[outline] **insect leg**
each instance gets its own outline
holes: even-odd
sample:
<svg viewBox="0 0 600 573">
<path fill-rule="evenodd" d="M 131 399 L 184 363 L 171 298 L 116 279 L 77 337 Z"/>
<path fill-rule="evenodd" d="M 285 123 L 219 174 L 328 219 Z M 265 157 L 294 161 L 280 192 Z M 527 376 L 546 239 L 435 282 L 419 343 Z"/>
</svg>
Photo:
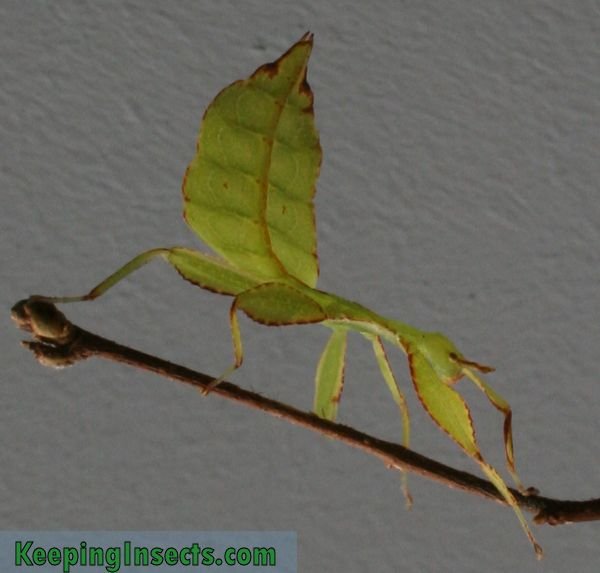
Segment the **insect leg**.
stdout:
<svg viewBox="0 0 600 573">
<path fill-rule="evenodd" d="M 131 260 L 96 286 L 86 294 L 78 296 L 59 297 L 35 296 L 33 298 L 47 302 L 56 303 L 66 303 L 93 300 L 99 297 L 127 276 L 157 257 L 161 257 L 167 259 L 171 250 L 164 248 L 156 248 L 142 253 Z"/>
<path fill-rule="evenodd" d="M 505 454 L 508 469 L 515 483 L 520 491 L 526 491 L 516 471 L 514 458 L 514 454 L 512 430 L 512 411 L 509 403 L 494 390 L 468 367 L 464 367 L 463 372 L 486 396 L 492 405 L 504 415 L 504 427 L 503 432 L 504 436 Z"/>
<path fill-rule="evenodd" d="M 253 321 L 270 326 L 278 326 L 321 322 L 327 318 L 323 310 L 318 303 L 299 290 L 289 285 L 279 282 L 266 282 L 258 285 L 239 293 L 235 297 L 230 310 L 230 321 L 233 343 L 235 360 L 234 364 L 212 383 L 203 393 L 207 393 L 241 365 L 243 358 L 243 350 L 237 314 L 237 310 L 243 310 Z"/>
<path fill-rule="evenodd" d="M 227 377 L 240 367 L 243 361 L 243 348 L 241 339 L 241 335 L 237 313 L 237 309 L 239 302 L 239 296 L 235 296 L 229 312 L 230 327 L 234 352 L 234 363 L 229 367 L 217 378 L 210 383 L 207 387 L 200 390 L 203 395 L 207 395 Z"/>
<path fill-rule="evenodd" d="M 403 427 L 403 446 L 408 448 L 410 443 L 410 418 L 407 403 L 404 395 L 398 385 L 386 355 L 384 347 L 380 337 L 376 336 L 366 336 L 371 340 L 376 358 L 383 377 L 386 382 L 394 400 L 398 407 L 401 415 Z M 412 497 L 409 493 L 407 479 L 407 474 L 403 470 L 402 475 L 402 487 L 408 509 L 412 504 Z"/>
</svg>

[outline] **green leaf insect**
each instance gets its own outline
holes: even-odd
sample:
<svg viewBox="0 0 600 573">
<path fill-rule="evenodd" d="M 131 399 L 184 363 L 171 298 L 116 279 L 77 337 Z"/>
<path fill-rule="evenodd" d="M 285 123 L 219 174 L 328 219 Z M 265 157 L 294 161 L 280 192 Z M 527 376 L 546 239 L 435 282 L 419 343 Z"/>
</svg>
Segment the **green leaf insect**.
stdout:
<svg viewBox="0 0 600 573">
<path fill-rule="evenodd" d="M 205 111 L 194 157 L 183 180 L 184 217 L 190 227 L 218 256 L 180 247 L 154 249 L 140 254 L 85 295 L 43 299 L 62 303 L 95 299 L 138 268 L 158 257 L 173 265 L 183 278 L 205 289 L 234 298 L 229 314 L 235 362 L 214 384 L 241 366 L 244 357 L 237 311 L 241 311 L 258 323 L 274 326 L 320 323 L 332 331 L 318 364 L 315 382 L 314 410 L 317 415 L 334 421 L 343 387 L 347 332 L 357 331 L 371 342 L 379 366 L 403 420 L 403 445 L 409 446 L 409 415 L 404 395 L 398 386 L 385 353 L 383 341 L 400 348 L 407 355 L 412 381 L 422 404 L 435 423 L 473 459 L 511 507 L 539 557 L 542 553 L 515 499 L 501 476 L 484 458 L 477 443 L 468 406 L 454 387 L 463 376 L 471 380 L 504 416 L 504 441 L 507 466 L 518 487 L 522 489 L 514 464 L 510 405 L 478 376 L 493 369 L 466 359 L 450 340 L 440 333 L 423 331 L 402 322 L 386 318 L 354 302 L 315 288 L 318 275 L 315 217 L 313 200 L 322 154 L 313 114 L 313 95 L 305 77 L 314 37 L 307 33 L 276 61 L 259 67 L 248 79 L 235 82 L 221 91 Z"/>
</svg>

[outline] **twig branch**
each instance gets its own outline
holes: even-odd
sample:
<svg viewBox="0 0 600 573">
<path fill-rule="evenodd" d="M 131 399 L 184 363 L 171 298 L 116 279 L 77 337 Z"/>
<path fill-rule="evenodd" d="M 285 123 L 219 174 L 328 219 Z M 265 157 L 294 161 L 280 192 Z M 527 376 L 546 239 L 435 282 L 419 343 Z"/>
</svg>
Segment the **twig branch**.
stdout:
<svg viewBox="0 0 600 573">
<path fill-rule="evenodd" d="M 12 317 L 20 328 L 32 333 L 36 340 L 23 342 L 43 365 L 57 367 L 64 367 L 92 356 L 108 359 L 153 372 L 165 377 L 206 390 L 212 381 L 212 377 L 122 345 L 89 332 L 73 324 L 52 304 L 39 297 L 31 297 L 17 303 L 12 310 Z M 360 449 L 380 459 L 388 466 L 420 475 L 451 487 L 482 496 L 505 505 L 505 500 L 491 483 L 472 474 L 452 468 L 394 443 L 382 440 L 344 425 L 328 421 L 280 402 L 270 399 L 227 382 L 221 382 L 211 393 L 257 409 Z M 541 496 L 533 489 L 529 495 L 510 489 L 522 508 L 535 514 L 534 521 L 539 524 L 556 525 L 575 522 L 600 520 L 600 498 L 583 501 L 558 500 Z"/>
</svg>

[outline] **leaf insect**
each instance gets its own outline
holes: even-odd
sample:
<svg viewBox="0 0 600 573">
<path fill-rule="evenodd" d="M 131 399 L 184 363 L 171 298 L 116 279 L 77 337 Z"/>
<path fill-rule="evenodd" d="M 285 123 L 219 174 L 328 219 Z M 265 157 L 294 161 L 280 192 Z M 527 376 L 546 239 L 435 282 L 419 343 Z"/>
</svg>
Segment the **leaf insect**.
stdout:
<svg viewBox="0 0 600 573">
<path fill-rule="evenodd" d="M 354 330 L 369 340 L 384 379 L 399 410 L 403 425 L 403 445 L 410 446 L 409 414 L 404 394 L 397 384 L 384 350 L 383 340 L 406 353 L 414 388 L 427 413 L 479 466 L 513 510 L 539 558 L 542 553 L 514 497 L 496 469 L 485 460 L 477 443 L 469 408 L 454 386 L 464 376 L 473 382 L 504 416 L 504 442 L 507 467 L 518 488 L 523 489 L 515 468 L 510 405 L 477 374 L 494 370 L 466 358 L 446 336 L 437 332 L 425 332 L 407 324 L 380 315 L 356 303 L 316 288 L 318 269 L 313 198 L 322 156 L 313 110 L 313 95 L 305 76 L 314 38 L 308 32 L 276 61 L 259 67 L 248 79 L 237 81 L 222 90 L 205 110 L 195 154 L 183 179 L 184 217 L 188 225 L 218 256 L 183 247 L 157 248 L 138 255 L 83 296 L 38 298 L 60 303 L 93 300 L 148 262 L 160 257 L 172 265 L 183 278 L 204 289 L 233 298 L 229 314 L 235 361 L 213 384 L 217 384 L 243 363 L 243 350 L 237 311 L 241 311 L 258 323 L 274 326 L 320 323 L 332 332 L 318 363 L 315 380 L 314 412 L 325 419 L 335 420 L 342 391 L 347 334 Z"/>
</svg>

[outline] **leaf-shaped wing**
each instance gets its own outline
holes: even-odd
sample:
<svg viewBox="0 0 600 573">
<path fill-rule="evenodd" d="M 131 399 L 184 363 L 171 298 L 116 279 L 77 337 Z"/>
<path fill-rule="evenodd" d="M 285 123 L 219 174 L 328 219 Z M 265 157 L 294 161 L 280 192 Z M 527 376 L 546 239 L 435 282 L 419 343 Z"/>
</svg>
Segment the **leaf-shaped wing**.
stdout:
<svg viewBox="0 0 600 573">
<path fill-rule="evenodd" d="M 178 247 L 169 250 L 166 258 L 185 279 L 205 289 L 222 294 L 234 296 L 254 287 L 258 284 L 253 278 L 239 271 L 216 257 L 190 249 Z"/>
<path fill-rule="evenodd" d="M 312 47 L 312 35 L 307 34 L 276 61 L 259 67 L 250 78 L 234 83 L 220 92 L 205 112 L 195 156 L 187 170 L 183 185 L 185 219 L 189 225 L 205 242 L 234 266 L 262 279 L 279 278 L 289 273 L 310 286 L 315 286 L 318 272 L 313 198 L 321 160 L 321 150 L 314 122 L 313 96 L 306 80 L 307 65 Z"/>
</svg>

